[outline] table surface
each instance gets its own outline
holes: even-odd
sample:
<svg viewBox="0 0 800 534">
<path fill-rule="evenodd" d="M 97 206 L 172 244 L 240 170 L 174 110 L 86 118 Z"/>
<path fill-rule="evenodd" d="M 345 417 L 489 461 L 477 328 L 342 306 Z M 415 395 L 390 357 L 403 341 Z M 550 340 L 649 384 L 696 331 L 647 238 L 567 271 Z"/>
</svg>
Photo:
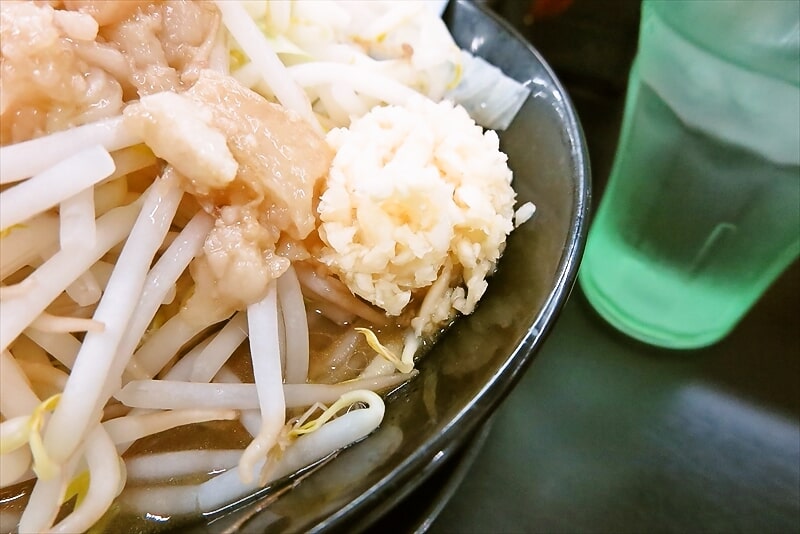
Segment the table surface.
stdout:
<svg viewBox="0 0 800 534">
<path fill-rule="evenodd" d="M 800 338 L 798 320 L 800 305 L 800 266 L 796 261 L 727 338 L 713 347 L 694 351 L 666 351 L 640 344 L 619 334 L 594 313 L 577 286 L 552 332 L 527 372 L 494 416 L 488 437 L 462 482 L 428 531 L 433 534 L 466 532 L 800 532 Z M 627 73 L 635 48 L 639 6 L 636 0 L 577 0 L 558 16 L 541 11 L 531 25 L 526 2 L 510 0 L 493 2 L 494 8 L 519 27 L 558 72 L 576 106 L 589 144 L 596 200 L 600 197 L 615 150 Z M 423 484 L 415 503 L 436 493 L 444 477 Z"/>
</svg>

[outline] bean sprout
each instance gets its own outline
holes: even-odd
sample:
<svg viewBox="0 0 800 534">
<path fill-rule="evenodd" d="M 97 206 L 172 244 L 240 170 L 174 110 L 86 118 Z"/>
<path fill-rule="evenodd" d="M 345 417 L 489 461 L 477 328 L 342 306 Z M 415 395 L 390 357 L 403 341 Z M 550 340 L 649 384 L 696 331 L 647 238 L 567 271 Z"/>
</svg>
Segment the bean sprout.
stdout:
<svg viewBox="0 0 800 534">
<path fill-rule="evenodd" d="M 67 533 L 90 530 L 116 502 L 136 512 L 170 515 L 213 511 L 329 456 L 374 432 L 386 412 L 380 395 L 415 377 L 414 358 L 424 330 L 448 312 L 455 266 L 450 263 L 433 287 L 422 289 L 401 316 L 354 289 L 344 272 L 325 259 L 329 235 L 322 232 L 323 206 L 342 149 L 333 140 L 382 105 L 408 106 L 412 100 L 439 100 L 459 79 L 461 54 L 439 17 L 415 3 L 363 4 L 363 12 L 344 2 L 313 4 L 268 0 L 262 4 L 219 0 L 213 2 L 119 3 L 77 10 L 70 2 L 2 3 L 3 35 L 19 54 L 4 54 L 0 164 L 0 488 L 16 488 L 29 500 L 20 516 L 0 503 L 0 531 Z M 143 451 L 173 428 L 205 424 L 238 430 L 224 450 Z M 177 486 L 126 487 L 127 479 L 149 484 L 186 476 Z M 344 201 L 343 213 L 358 212 L 355 192 Z M 386 431 L 383 435 L 396 450 L 398 433 Z M 370 277 L 351 264 L 348 272 Z M 391 233 L 368 224 L 370 233 Z"/>
</svg>

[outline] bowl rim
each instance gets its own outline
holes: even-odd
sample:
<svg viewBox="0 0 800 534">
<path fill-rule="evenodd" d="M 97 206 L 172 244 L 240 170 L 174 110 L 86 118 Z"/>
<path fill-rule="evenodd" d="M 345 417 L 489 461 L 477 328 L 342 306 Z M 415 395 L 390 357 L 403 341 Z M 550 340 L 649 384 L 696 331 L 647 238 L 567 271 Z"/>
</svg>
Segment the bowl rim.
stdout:
<svg viewBox="0 0 800 534">
<path fill-rule="evenodd" d="M 442 16 L 445 20 L 453 10 L 477 14 L 490 21 L 526 49 L 534 58 L 559 100 L 559 115 L 570 154 L 570 166 L 573 191 L 567 237 L 554 273 L 555 283 L 521 340 L 478 391 L 459 410 L 438 433 L 429 437 L 413 452 L 394 465 L 391 470 L 345 505 L 329 514 L 307 519 L 302 527 L 308 533 L 364 532 L 427 480 L 453 457 L 460 453 L 484 430 L 492 414 L 519 381 L 548 335 L 575 285 L 581 258 L 587 238 L 591 206 L 591 172 L 587 145 L 574 105 L 563 85 L 550 66 L 532 44 L 506 20 L 492 11 L 482 2 L 471 0 L 449 0 Z M 273 502 L 277 495 L 271 491 L 265 494 L 249 496 L 224 507 L 189 529 L 193 532 L 235 532 L 238 528 L 213 523 L 232 513 L 245 513 L 240 519 L 247 524 L 272 508 L 264 503 Z M 278 490 L 279 495 L 294 484 L 285 480 Z"/>
<path fill-rule="evenodd" d="M 480 431 L 481 427 L 515 386 L 532 361 L 537 350 L 545 340 L 574 287 L 588 232 L 591 208 L 591 169 L 585 137 L 574 104 L 552 68 L 533 45 L 506 20 L 489 9 L 485 4 L 468 0 L 450 0 L 446 10 L 453 9 L 453 4 L 457 4 L 459 9 L 477 11 L 497 24 L 513 38 L 521 42 L 536 59 L 552 81 L 554 88 L 563 99 L 565 133 L 571 148 L 572 166 L 575 175 L 571 218 L 567 233 L 568 237 L 556 269 L 556 284 L 520 343 L 482 388 L 448 423 L 444 429 L 407 457 L 368 490 L 309 529 L 310 533 L 328 532 L 345 529 L 350 532 L 364 531 L 419 486 L 461 449 L 465 442 Z"/>
</svg>

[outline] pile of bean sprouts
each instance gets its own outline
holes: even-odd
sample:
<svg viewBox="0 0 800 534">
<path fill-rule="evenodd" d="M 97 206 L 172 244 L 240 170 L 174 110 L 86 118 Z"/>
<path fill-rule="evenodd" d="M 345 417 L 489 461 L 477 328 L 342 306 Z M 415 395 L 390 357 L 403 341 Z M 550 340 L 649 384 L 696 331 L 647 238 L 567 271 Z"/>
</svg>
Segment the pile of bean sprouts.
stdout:
<svg viewBox="0 0 800 534">
<path fill-rule="evenodd" d="M 356 379 L 331 385 L 309 383 L 309 335 L 304 292 L 328 303 L 330 316 L 360 317 L 373 324 L 384 316 L 352 295 L 341 283 L 294 266 L 270 285 L 265 297 L 225 321 L 202 324 L 186 320 L 180 311 L 159 325 L 159 309 L 176 299 L 176 286 L 213 226 L 213 218 L 202 209 L 187 215 L 180 210 L 185 194 L 169 167 L 138 195 L 131 195 L 121 179 L 158 164 L 157 159 L 117 116 L 0 148 L 0 280 L 0 455 L 0 489 L 35 480 L 22 513 L 3 511 L 2 525 L 24 532 L 85 532 L 105 515 L 130 480 L 166 479 L 195 473 L 222 472 L 204 481 L 150 491 L 125 491 L 121 500 L 134 513 L 186 514 L 211 511 L 369 435 L 382 421 L 385 406 L 378 393 L 398 386 L 414 375 L 413 364 L 377 357 Z M 321 61 L 286 66 L 240 1 L 216 1 L 224 29 L 219 32 L 210 67 L 229 74 L 232 42 L 248 60 L 234 75 L 306 120 L 320 132 L 372 102 L 403 104 L 418 91 L 360 65 Z M 244 450 L 182 450 L 124 459 L 122 455 L 138 440 L 186 424 L 237 419 L 253 438 Z M 227 364 L 239 346 L 248 343 L 254 383 L 243 383 Z M 312 107 L 311 90 L 328 100 L 327 115 Z M 377 353 L 390 353 L 367 331 L 363 332 Z M 287 421 L 287 414 L 302 414 Z"/>
</svg>

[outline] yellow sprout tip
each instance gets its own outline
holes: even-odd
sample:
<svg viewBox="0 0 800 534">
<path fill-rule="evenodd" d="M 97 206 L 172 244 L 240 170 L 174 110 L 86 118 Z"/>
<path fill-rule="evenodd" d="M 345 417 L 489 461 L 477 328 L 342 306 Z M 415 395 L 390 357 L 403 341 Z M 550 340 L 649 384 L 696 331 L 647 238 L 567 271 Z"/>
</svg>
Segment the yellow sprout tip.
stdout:
<svg viewBox="0 0 800 534">
<path fill-rule="evenodd" d="M 455 89 L 460 83 L 462 79 L 463 73 L 463 65 L 459 62 L 454 65 L 454 75 L 452 80 L 447 84 L 446 89 L 449 90 Z"/>
<path fill-rule="evenodd" d="M 33 470 L 40 479 L 45 480 L 51 479 L 58 475 L 59 471 L 59 466 L 53 462 L 47 453 L 40 434 L 44 419 L 45 412 L 55 409 L 62 395 L 57 393 L 39 404 L 33 412 L 29 420 L 30 433 L 29 440 L 31 451 L 33 458 Z"/>
<path fill-rule="evenodd" d="M 1 231 L 0 232 L 0 238 L 4 238 L 8 236 L 12 231 L 18 228 L 25 228 L 26 226 L 25 224 L 21 223 L 19 223 L 6 228 Z"/>
<path fill-rule="evenodd" d="M 374 332 L 366 328 L 355 328 L 355 331 L 363 334 L 369 346 L 378 354 L 393 364 L 402 373 L 410 373 L 414 367 L 413 362 L 404 362 L 380 342 Z"/>
<path fill-rule="evenodd" d="M 327 408 L 315 419 L 310 420 L 296 427 L 289 431 L 288 436 L 293 438 L 316 431 L 336 415 L 342 409 L 349 407 L 358 402 L 368 402 L 370 399 L 363 394 L 369 390 L 355 390 L 343 394 L 337 401 Z"/>
<path fill-rule="evenodd" d="M 62 504 L 68 501 L 74 497 L 77 497 L 75 505 L 79 507 L 88 492 L 90 481 L 90 474 L 88 470 L 84 470 L 78 475 L 72 479 L 66 489 L 62 500 Z"/>
</svg>

